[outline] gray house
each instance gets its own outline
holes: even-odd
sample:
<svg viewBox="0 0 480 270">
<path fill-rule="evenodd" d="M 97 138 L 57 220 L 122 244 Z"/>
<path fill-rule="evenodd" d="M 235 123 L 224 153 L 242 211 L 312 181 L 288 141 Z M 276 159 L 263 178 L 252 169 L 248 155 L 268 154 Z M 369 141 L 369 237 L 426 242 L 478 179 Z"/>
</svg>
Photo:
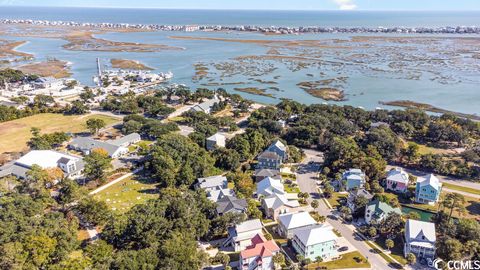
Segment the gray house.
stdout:
<svg viewBox="0 0 480 270">
<path fill-rule="evenodd" d="M 118 158 L 124 154 L 128 153 L 128 148 L 114 144 L 110 142 L 95 140 L 91 138 L 87 137 L 78 137 L 69 142 L 68 148 L 81 152 L 85 155 L 89 155 L 93 149 L 103 149 L 107 152 L 110 157 L 114 158 Z"/>
<path fill-rule="evenodd" d="M 260 169 L 270 169 L 279 170 L 282 164 L 283 160 L 281 156 L 280 156 L 275 152 L 267 151 L 262 152 L 257 158 L 258 162 L 257 168 Z"/>
<path fill-rule="evenodd" d="M 203 178 L 199 178 L 197 184 L 196 183 L 196 188 L 200 188 L 205 190 L 207 193 L 216 190 L 220 190 L 227 189 L 228 187 L 228 181 L 226 177 L 221 175 L 216 175 L 218 176 L 212 176 Z"/>
<path fill-rule="evenodd" d="M 221 198 L 217 201 L 217 205 L 216 210 L 219 215 L 222 215 L 226 213 L 230 213 L 235 212 L 240 213 L 244 213 L 247 207 L 247 203 L 245 199 L 239 199 L 234 196 L 228 196 L 228 195 Z"/>
<path fill-rule="evenodd" d="M 281 141 L 277 140 L 268 147 L 266 151 L 274 152 L 281 157 L 283 162 L 287 160 L 288 157 L 287 148 Z"/>
<path fill-rule="evenodd" d="M 214 104 L 220 102 L 220 100 L 216 98 L 212 99 L 211 99 L 196 105 L 191 108 L 192 111 L 199 112 L 203 112 L 207 114 L 209 114 L 211 113 L 211 109 Z"/>
<path fill-rule="evenodd" d="M 256 182 L 259 182 L 268 177 L 269 177 L 281 180 L 281 175 L 279 170 L 271 169 L 256 169 L 254 173 L 254 178 Z"/>
</svg>

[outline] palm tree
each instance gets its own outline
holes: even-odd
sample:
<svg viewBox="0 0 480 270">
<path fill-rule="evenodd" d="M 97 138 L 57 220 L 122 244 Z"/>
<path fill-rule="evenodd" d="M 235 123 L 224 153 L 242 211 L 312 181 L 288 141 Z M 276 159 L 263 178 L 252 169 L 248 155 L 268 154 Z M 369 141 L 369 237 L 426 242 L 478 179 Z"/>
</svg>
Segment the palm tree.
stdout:
<svg viewBox="0 0 480 270">
<path fill-rule="evenodd" d="M 315 259 L 316 264 L 317 262 L 317 267 L 319 267 L 321 262 L 323 261 L 323 258 L 321 256 L 317 256 Z"/>
</svg>

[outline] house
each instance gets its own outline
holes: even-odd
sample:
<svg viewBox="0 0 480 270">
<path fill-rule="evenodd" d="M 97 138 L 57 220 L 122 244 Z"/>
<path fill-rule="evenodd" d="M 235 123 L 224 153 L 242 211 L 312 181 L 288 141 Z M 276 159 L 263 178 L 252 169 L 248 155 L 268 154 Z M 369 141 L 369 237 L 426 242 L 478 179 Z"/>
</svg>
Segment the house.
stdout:
<svg viewBox="0 0 480 270">
<path fill-rule="evenodd" d="M 255 219 L 251 220 L 248 220 L 229 228 L 228 231 L 229 236 L 224 245 L 230 245 L 235 249 L 233 250 L 237 252 L 243 250 L 251 244 L 251 239 L 257 235 L 263 235 L 263 226 L 259 219 Z"/>
<path fill-rule="evenodd" d="M 268 151 L 263 151 L 257 158 L 258 162 L 257 167 L 259 169 L 270 169 L 279 170 L 281 166 L 283 161 L 282 157 L 277 154 L 276 152 Z"/>
<path fill-rule="evenodd" d="M 296 252 L 305 258 L 315 261 L 317 257 L 321 257 L 324 261 L 337 256 L 336 242 L 338 238 L 336 234 L 333 232 L 333 228 L 330 226 L 316 226 L 302 229 L 295 231 L 292 240 L 292 245 Z"/>
<path fill-rule="evenodd" d="M 244 199 L 239 199 L 234 196 L 228 195 L 221 198 L 217 201 L 217 205 L 216 210 L 219 215 L 223 215 L 223 214 L 235 212 L 239 213 L 243 213 L 246 211 L 247 205 L 247 201 Z"/>
<path fill-rule="evenodd" d="M 207 198 L 213 201 L 213 202 L 217 202 L 217 201 L 225 196 L 235 196 L 235 192 L 231 189 L 227 188 L 225 189 L 221 189 L 211 190 L 207 192 Z"/>
<path fill-rule="evenodd" d="M 132 133 L 122 137 L 115 140 L 110 140 L 106 142 L 122 147 L 127 147 L 133 144 L 137 143 L 141 141 L 141 138 L 140 134 L 136 133 Z"/>
<path fill-rule="evenodd" d="M 283 214 L 278 216 L 278 223 L 277 230 L 280 236 L 291 239 L 293 237 L 294 231 L 317 225 L 317 222 L 312 218 L 308 212 L 299 212 L 295 213 L 291 213 Z"/>
<path fill-rule="evenodd" d="M 206 139 L 206 149 L 210 151 L 211 150 L 213 150 L 218 147 L 225 147 L 226 143 L 226 137 L 223 135 L 219 133 L 217 133 L 213 135 Z"/>
<path fill-rule="evenodd" d="M 128 153 L 128 148 L 120 146 L 107 142 L 97 140 L 87 137 L 77 137 L 68 144 L 68 148 L 71 149 L 82 152 L 85 155 L 89 155 L 93 149 L 102 149 L 106 151 L 111 158 L 118 158 Z"/>
<path fill-rule="evenodd" d="M 280 156 L 281 157 L 283 162 L 285 162 L 288 158 L 287 148 L 281 141 L 277 140 L 269 146 L 266 150 L 266 151 L 273 152 Z"/>
<path fill-rule="evenodd" d="M 51 77 L 40 77 L 33 82 L 33 84 L 35 88 L 48 89 L 62 89 L 64 86 L 64 81 L 60 79 L 58 79 Z"/>
<path fill-rule="evenodd" d="M 281 175 L 279 170 L 269 169 L 256 169 L 254 173 L 254 178 L 255 182 L 258 182 L 266 178 L 267 177 L 269 177 L 281 180 Z"/>
<path fill-rule="evenodd" d="M 346 182 L 345 183 L 345 189 L 348 191 L 357 188 L 359 189 L 364 187 L 366 181 L 366 177 L 364 173 L 359 169 L 351 169 L 343 173 L 342 177 L 342 181 Z"/>
<path fill-rule="evenodd" d="M 396 213 L 400 215 L 401 215 L 401 211 L 400 208 L 394 208 L 388 204 L 380 201 L 378 199 L 367 204 L 365 212 L 365 221 L 367 224 L 371 224 L 373 220 L 375 223 L 379 223 L 383 220 L 391 213 Z"/>
<path fill-rule="evenodd" d="M 373 195 L 369 193 L 369 192 L 362 188 L 360 189 L 354 189 L 350 191 L 348 196 L 347 199 L 347 205 L 352 211 L 353 213 L 356 209 L 356 202 L 357 198 L 362 197 L 366 198 L 370 203 L 371 199 L 372 201 Z"/>
<path fill-rule="evenodd" d="M 395 192 L 399 192 L 404 193 L 408 190 L 409 179 L 409 175 L 401 168 L 396 168 L 389 171 L 386 178 L 386 188 L 387 190 L 391 190 Z"/>
<path fill-rule="evenodd" d="M 216 175 L 218 176 L 213 176 L 202 178 L 198 178 L 196 186 L 196 188 L 200 188 L 205 190 L 207 193 L 215 190 L 219 190 L 226 189 L 228 186 L 228 181 L 226 177 L 221 175 Z"/>
<path fill-rule="evenodd" d="M 278 216 L 281 214 L 296 212 L 296 209 L 300 206 L 298 200 L 288 200 L 285 194 L 274 193 L 268 197 L 262 198 L 261 202 L 264 213 L 267 218 L 272 218 L 273 220 L 277 220 Z"/>
<path fill-rule="evenodd" d="M 282 184 L 281 180 L 272 178 L 268 177 L 257 183 L 256 195 L 257 197 L 264 196 L 264 197 L 269 196 L 276 193 L 277 194 L 283 194 L 285 193 L 283 184 Z"/>
<path fill-rule="evenodd" d="M 439 199 L 442 187 L 442 184 L 437 177 L 432 174 L 430 174 L 424 177 L 419 177 L 417 180 L 415 194 L 415 201 L 418 203 L 428 204 L 432 205 L 436 203 Z"/>
<path fill-rule="evenodd" d="M 408 219 L 405 225 L 405 239 L 404 252 L 405 258 L 408 253 L 413 253 L 417 258 L 417 260 L 424 259 L 435 260 L 436 242 L 436 236 L 435 225 L 434 223 Z"/>
<path fill-rule="evenodd" d="M 191 111 L 198 112 L 203 112 L 207 114 L 209 114 L 211 113 L 211 109 L 215 103 L 217 103 L 221 101 L 217 98 L 212 98 L 214 99 L 211 99 L 196 105 L 191 108 Z"/>
<path fill-rule="evenodd" d="M 65 177 L 73 178 L 74 179 L 80 177 L 84 168 L 83 158 L 50 150 L 33 150 L 12 163 L 5 165 L 0 168 L 0 177 L 12 175 L 22 179 L 26 179 L 26 173 L 31 169 L 33 165 L 37 165 L 44 169 L 60 168 L 63 172 Z"/>
<path fill-rule="evenodd" d="M 274 268 L 273 256 L 280 252 L 280 249 L 274 240 L 266 240 L 263 235 L 257 234 L 251 240 L 251 244 L 244 250 L 240 252 L 239 263 L 239 269 L 244 270 L 273 270 Z"/>
</svg>

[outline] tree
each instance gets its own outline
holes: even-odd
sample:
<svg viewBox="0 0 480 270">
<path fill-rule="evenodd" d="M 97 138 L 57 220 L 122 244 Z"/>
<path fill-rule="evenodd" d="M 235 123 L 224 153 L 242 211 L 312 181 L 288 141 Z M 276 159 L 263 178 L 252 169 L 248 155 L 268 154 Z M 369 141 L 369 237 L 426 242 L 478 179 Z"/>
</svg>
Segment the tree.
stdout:
<svg viewBox="0 0 480 270">
<path fill-rule="evenodd" d="M 416 256 L 412 253 L 408 253 L 406 257 L 408 264 L 412 265 L 416 263 Z"/>
<path fill-rule="evenodd" d="M 59 190 L 59 194 L 57 198 L 57 201 L 61 204 L 65 211 L 65 209 L 66 205 L 74 202 L 80 199 L 86 195 L 86 191 L 77 184 L 77 182 L 68 178 L 66 178 L 62 180 L 60 184 L 61 188 Z"/>
<path fill-rule="evenodd" d="M 254 219 L 258 219 L 262 218 L 262 213 L 258 208 L 255 200 L 251 199 L 248 199 L 247 202 L 247 206 L 246 213 L 249 218 Z"/>
<path fill-rule="evenodd" d="M 106 241 L 99 239 L 94 242 L 90 243 L 85 249 L 85 254 L 91 259 L 94 269 L 100 269 L 105 270 L 109 269 L 112 259 L 114 251 L 113 246 L 109 245 Z"/>
<path fill-rule="evenodd" d="M 244 198 L 249 198 L 252 196 L 255 189 L 255 184 L 250 174 L 246 173 L 238 172 L 234 173 L 232 173 L 226 176 L 233 181 L 235 185 L 234 189 L 237 194 Z"/>
<path fill-rule="evenodd" d="M 84 221 L 96 226 L 99 225 L 104 225 L 109 218 L 111 213 L 107 205 L 104 201 L 99 201 L 91 197 L 87 197 L 79 201 L 78 205 L 75 208 L 80 214 Z"/>
<path fill-rule="evenodd" d="M 463 244 L 458 240 L 450 237 L 446 237 L 444 238 L 438 239 L 436 243 L 437 247 L 437 253 L 439 257 L 446 261 L 455 260 L 461 260 L 463 256 Z"/>
<path fill-rule="evenodd" d="M 323 193 L 326 198 L 330 198 L 332 195 L 334 191 L 334 189 L 332 185 L 328 182 L 324 185 Z"/>
<path fill-rule="evenodd" d="M 450 209 L 450 210 L 448 217 L 450 221 L 452 216 L 454 210 L 455 210 L 461 213 L 465 211 L 464 206 L 465 202 L 465 198 L 463 195 L 456 193 L 447 193 L 444 199 L 441 203 L 443 207 Z"/>
<path fill-rule="evenodd" d="M 281 253 L 280 252 L 276 254 L 273 257 L 273 261 L 276 268 L 280 268 L 281 266 L 285 265 L 285 256 Z"/>
<path fill-rule="evenodd" d="M 323 258 L 321 256 L 317 256 L 316 258 L 315 256 L 315 262 L 317 263 L 317 267 L 319 267 L 321 262 L 323 262 Z"/>
<path fill-rule="evenodd" d="M 222 148 L 217 148 L 213 153 L 213 157 L 216 159 L 215 164 L 216 167 L 232 171 L 236 169 L 240 166 L 240 156 L 236 151 L 232 149 Z"/>
<path fill-rule="evenodd" d="M 390 239 L 386 239 L 385 241 L 385 245 L 387 249 L 388 250 L 389 250 L 394 247 L 394 241 Z"/>
<path fill-rule="evenodd" d="M 88 119 L 86 123 L 87 127 L 89 130 L 91 134 L 95 134 L 96 135 L 99 131 L 101 129 L 105 127 L 106 125 L 105 121 L 102 119 L 94 118 L 90 118 L 92 119 Z"/>
<path fill-rule="evenodd" d="M 311 203 L 311 207 L 315 209 L 319 207 L 319 203 L 318 200 L 313 200 Z"/>
<path fill-rule="evenodd" d="M 379 225 L 380 230 L 382 234 L 389 236 L 395 236 L 395 237 L 400 234 L 405 226 L 405 223 L 400 214 L 396 213 L 389 213 L 386 218 L 381 221 Z"/>
<path fill-rule="evenodd" d="M 368 234 L 370 238 L 372 238 L 376 236 L 377 234 L 377 229 L 375 227 L 371 226 L 368 230 Z"/>
<path fill-rule="evenodd" d="M 111 163 L 111 159 L 108 154 L 104 149 L 93 149 L 89 155 L 84 158 L 85 166 L 84 173 L 87 179 L 103 182 L 106 180 L 106 171 L 112 167 Z"/>
</svg>

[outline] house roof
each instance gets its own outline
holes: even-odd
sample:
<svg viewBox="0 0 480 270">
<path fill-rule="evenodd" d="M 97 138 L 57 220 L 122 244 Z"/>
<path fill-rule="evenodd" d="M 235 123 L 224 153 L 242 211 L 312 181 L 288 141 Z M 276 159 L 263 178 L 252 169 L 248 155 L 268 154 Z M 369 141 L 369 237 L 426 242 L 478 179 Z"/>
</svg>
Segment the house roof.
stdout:
<svg viewBox="0 0 480 270">
<path fill-rule="evenodd" d="M 30 168 L 34 165 L 38 165 L 44 169 L 49 168 L 54 168 L 58 167 L 59 160 L 67 159 L 76 161 L 81 160 L 81 158 L 50 150 L 33 150 L 23 156 L 15 162 L 15 164 L 26 167 Z"/>
<path fill-rule="evenodd" d="M 439 180 L 436 176 L 432 174 L 429 174 L 423 177 L 419 177 L 417 181 L 417 185 L 418 185 L 421 187 L 426 186 L 428 185 L 433 187 L 434 189 L 439 190 L 442 185 Z"/>
<path fill-rule="evenodd" d="M 264 159 L 277 160 L 281 160 L 281 158 L 277 153 L 270 151 L 267 150 L 258 155 L 257 159 Z"/>
<path fill-rule="evenodd" d="M 136 133 L 132 133 L 122 137 L 115 140 L 110 140 L 106 142 L 119 146 L 122 145 L 126 143 L 131 143 L 135 141 L 141 140 L 141 138 L 140 134 Z"/>
<path fill-rule="evenodd" d="M 359 188 L 361 189 L 355 189 L 350 191 L 349 193 L 349 197 L 355 198 L 358 197 L 364 197 L 370 200 L 373 198 L 373 195 L 368 192 L 368 191 L 363 188 Z"/>
<path fill-rule="evenodd" d="M 270 177 L 267 177 L 257 183 L 257 194 L 260 195 L 269 195 L 275 193 L 285 194 L 284 193 L 284 187 L 282 183 L 281 184 L 281 180 Z"/>
<path fill-rule="evenodd" d="M 77 149 L 82 149 L 82 152 L 86 150 L 90 151 L 93 149 L 104 149 L 111 156 L 113 156 L 121 147 L 112 143 L 108 142 L 100 141 L 87 137 L 78 137 L 74 139 L 73 139 L 71 143 L 69 143 L 69 145 Z"/>
<path fill-rule="evenodd" d="M 254 174 L 255 176 L 260 177 L 272 177 L 280 175 L 280 171 L 279 170 L 267 169 L 257 169 Z"/>
<path fill-rule="evenodd" d="M 409 180 L 409 178 L 408 173 L 407 173 L 401 168 L 396 168 L 391 170 L 390 170 L 387 175 L 387 178 L 385 179 L 392 181 L 401 183 L 408 184 Z"/>
<path fill-rule="evenodd" d="M 226 137 L 223 135 L 219 133 L 215 133 L 215 134 L 207 138 L 208 141 L 216 141 L 214 142 L 220 141 L 224 141 Z"/>
<path fill-rule="evenodd" d="M 217 187 L 221 187 L 225 185 L 228 181 L 226 177 L 221 175 L 216 175 L 218 176 L 213 176 L 202 178 L 198 178 L 198 183 L 199 187 L 203 189 L 208 188 Z"/>
<path fill-rule="evenodd" d="M 317 224 L 317 222 L 312 218 L 308 212 L 298 212 L 296 213 L 289 213 L 281 215 L 278 218 L 278 222 L 284 225 L 284 227 L 288 230 L 302 227 Z"/>
<path fill-rule="evenodd" d="M 435 224 L 430 222 L 426 222 L 422 221 L 409 219 L 406 223 L 406 227 L 407 237 L 410 239 L 422 239 L 423 235 L 427 241 L 428 239 L 428 242 L 436 242 Z"/>
<path fill-rule="evenodd" d="M 276 140 L 275 142 L 271 144 L 268 148 L 268 150 L 271 150 L 272 148 L 276 148 L 284 152 L 286 152 L 286 147 L 280 140 Z"/>
<path fill-rule="evenodd" d="M 26 173 L 31 169 L 12 163 L 0 167 L 0 178 L 2 178 L 11 175 L 15 175 L 19 177 L 25 178 L 26 177 Z"/>
<path fill-rule="evenodd" d="M 394 208 L 388 204 L 380 201 L 378 200 L 374 200 L 376 201 L 372 201 L 367 204 L 366 208 L 372 212 L 372 216 L 378 216 L 382 214 L 383 212 L 386 216 L 387 215 L 392 212 L 392 213 L 396 213 L 401 214 L 401 210 L 398 208 Z"/>
<path fill-rule="evenodd" d="M 238 233 L 242 233 L 256 230 L 260 230 L 264 227 L 259 219 L 254 219 L 252 220 L 248 220 L 236 225 L 235 227 L 235 231 Z"/>
<path fill-rule="evenodd" d="M 213 190 L 208 192 L 208 198 L 213 201 L 216 202 L 225 196 L 234 196 L 235 194 L 233 190 L 226 188 L 227 189 Z"/>
<path fill-rule="evenodd" d="M 247 203 L 245 199 L 239 199 L 233 196 L 228 195 L 221 198 L 217 201 L 217 213 L 221 214 L 233 211 L 239 212 L 243 212 L 246 208 L 247 207 Z"/>
<path fill-rule="evenodd" d="M 217 99 L 212 99 L 208 100 L 192 107 L 192 110 L 197 111 L 201 111 L 205 112 L 211 108 L 214 104 L 219 102 L 221 100 Z"/>
<path fill-rule="evenodd" d="M 331 226 L 319 226 L 311 228 L 300 229 L 294 232 L 294 235 L 306 246 L 310 246 L 322 243 L 336 240 L 338 238 L 334 232 Z"/>
<path fill-rule="evenodd" d="M 365 179 L 365 174 L 359 169 L 351 169 L 343 173 L 342 178 L 346 180 L 357 180 L 364 181 Z"/>
<path fill-rule="evenodd" d="M 262 257 L 270 257 L 274 255 L 274 253 L 278 252 L 281 250 L 280 249 L 274 240 L 266 240 L 262 235 L 258 234 L 252 238 L 252 244 L 240 253 L 241 257 L 241 258 Z"/>
<path fill-rule="evenodd" d="M 277 209 L 285 205 L 285 206 L 292 207 L 299 207 L 300 205 L 298 201 L 296 200 L 288 200 L 284 194 L 279 194 L 275 193 L 263 199 L 267 208 L 272 209 Z"/>
</svg>

